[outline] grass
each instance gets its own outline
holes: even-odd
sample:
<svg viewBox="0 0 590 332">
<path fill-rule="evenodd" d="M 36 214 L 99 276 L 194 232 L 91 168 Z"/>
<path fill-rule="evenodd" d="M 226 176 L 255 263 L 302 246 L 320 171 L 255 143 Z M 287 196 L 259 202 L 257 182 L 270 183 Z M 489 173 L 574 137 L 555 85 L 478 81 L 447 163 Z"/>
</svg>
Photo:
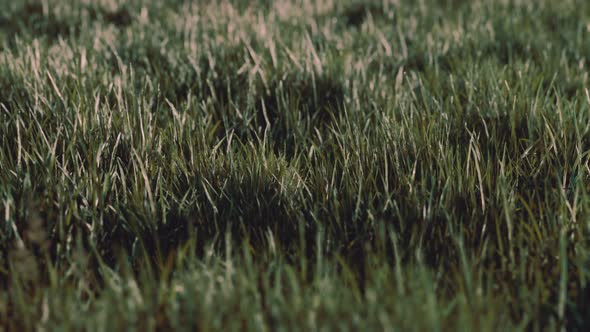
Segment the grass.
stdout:
<svg viewBox="0 0 590 332">
<path fill-rule="evenodd" d="M 0 74 L 0 324 L 7 330 L 559 330 L 584 331 L 590 326 L 590 93 L 588 89 L 590 6 L 584 1 L 387 1 L 221 1 L 15 1 L 0 1 Z"/>
</svg>

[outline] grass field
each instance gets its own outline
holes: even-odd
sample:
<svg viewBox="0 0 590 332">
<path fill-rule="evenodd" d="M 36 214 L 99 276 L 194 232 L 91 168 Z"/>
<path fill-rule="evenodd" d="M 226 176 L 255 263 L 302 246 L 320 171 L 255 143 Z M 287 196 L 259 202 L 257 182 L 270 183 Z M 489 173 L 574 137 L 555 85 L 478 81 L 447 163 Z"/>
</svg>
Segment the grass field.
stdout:
<svg viewBox="0 0 590 332">
<path fill-rule="evenodd" d="M 371 1 L 301 0 L 215 1 L 99 0 L 0 0 L 0 324 L 4 331 L 114 330 L 261 330 L 375 330 L 426 331 L 589 330 L 590 324 L 590 101 L 588 70 L 590 63 L 590 3 L 583 0 L 465 0 Z"/>
</svg>

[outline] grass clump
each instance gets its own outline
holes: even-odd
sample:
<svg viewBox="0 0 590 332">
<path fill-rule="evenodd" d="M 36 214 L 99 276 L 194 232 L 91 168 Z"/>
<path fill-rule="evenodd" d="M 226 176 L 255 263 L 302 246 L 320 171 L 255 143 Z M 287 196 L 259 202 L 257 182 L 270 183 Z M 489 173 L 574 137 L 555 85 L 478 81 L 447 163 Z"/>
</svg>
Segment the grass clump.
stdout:
<svg viewBox="0 0 590 332">
<path fill-rule="evenodd" d="M 246 2 L 64 1 L 0 2 L 0 90 L 0 324 L 8 330 L 65 329 L 215 330 L 340 329 L 465 330 L 586 330 L 588 326 L 589 224 L 590 93 L 588 89 L 588 6 L 585 2 L 425 1 L 414 4 L 391 1 L 266 1 Z"/>
</svg>

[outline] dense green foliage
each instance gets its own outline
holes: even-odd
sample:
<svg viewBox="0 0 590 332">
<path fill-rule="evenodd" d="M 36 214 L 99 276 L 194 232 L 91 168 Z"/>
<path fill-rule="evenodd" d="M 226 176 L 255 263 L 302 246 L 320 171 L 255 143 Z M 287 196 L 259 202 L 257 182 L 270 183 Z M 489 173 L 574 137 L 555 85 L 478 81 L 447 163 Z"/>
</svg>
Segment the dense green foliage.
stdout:
<svg viewBox="0 0 590 332">
<path fill-rule="evenodd" d="M 590 61 L 590 4 L 583 0 L 493 0 L 347 1 L 323 0 L 234 1 L 0 0 L 0 323 L 8 330 L 113 330 L 174 328 L 180 330 L 479 330 L 548 329 L 587 330 L 590 324 L 590 97 L 587 84 Z"/>
</svg>

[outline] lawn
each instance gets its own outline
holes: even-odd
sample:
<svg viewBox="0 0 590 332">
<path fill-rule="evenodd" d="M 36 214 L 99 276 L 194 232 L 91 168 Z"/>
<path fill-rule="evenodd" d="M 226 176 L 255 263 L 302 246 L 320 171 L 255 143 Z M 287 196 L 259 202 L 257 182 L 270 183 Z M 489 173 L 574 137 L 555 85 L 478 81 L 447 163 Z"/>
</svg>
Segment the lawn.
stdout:
<svg viewBox="0 0 590 332">
<path fill-rule="evenodd" d="M 428 331 L 589 330 L 590 319 L 590 3 L 583 0 L 420 0 L 416 1 L 256 0 L 190 1 L 124 0 L 0 0 L 0 330 L 185 331 L 385 330 Z"/>
</svg>

